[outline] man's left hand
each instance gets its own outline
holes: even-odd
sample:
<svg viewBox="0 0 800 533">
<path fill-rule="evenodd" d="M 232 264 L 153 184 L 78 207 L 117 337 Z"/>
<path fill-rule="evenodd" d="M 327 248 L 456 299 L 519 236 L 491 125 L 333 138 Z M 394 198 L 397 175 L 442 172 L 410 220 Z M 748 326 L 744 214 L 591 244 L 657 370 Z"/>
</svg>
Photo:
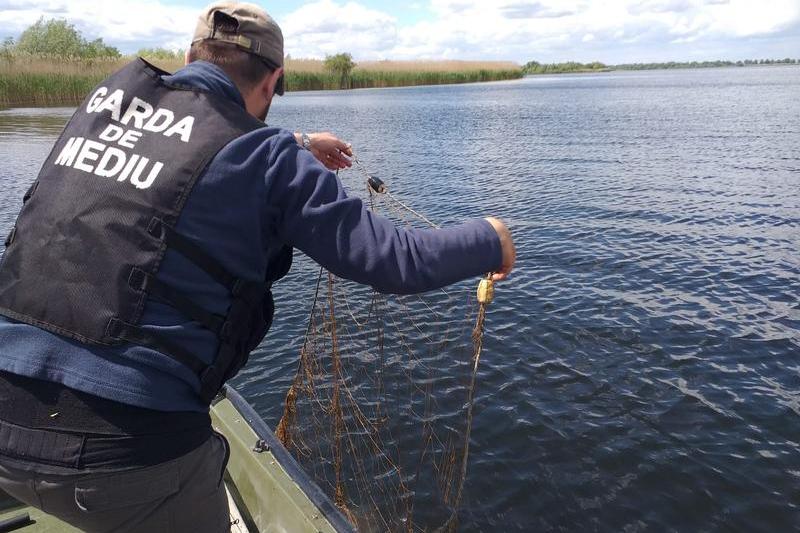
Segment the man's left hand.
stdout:
<svg viewBox="0 0 800 533">
<path fill-rule="evenodd" d="M 315 133 L 308 134 L 310 141 L 309 151 L 325 166 L 333 171 L 351 167 L 353 162 L 349 159 L 353 154 L 351 145 L 342 141 L 331 133 L 327 132 Z M 297 141 L 302 145 L 302 138 Z M 296 137 L 300 137 L 299 133 Z"/>
</svg>

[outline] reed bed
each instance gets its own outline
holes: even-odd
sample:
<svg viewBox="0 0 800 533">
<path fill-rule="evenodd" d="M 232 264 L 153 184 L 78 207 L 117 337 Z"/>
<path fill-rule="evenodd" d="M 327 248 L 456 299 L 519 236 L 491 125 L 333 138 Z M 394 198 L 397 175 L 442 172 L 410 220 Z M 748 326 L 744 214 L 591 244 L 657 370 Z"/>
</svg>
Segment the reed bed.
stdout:
<svg viewBox="0 0 800 533">
<path fill-rule="evenodd" d="M 125 62 L 107 59 L 95 60 L 59 59 L 21 54 L 0 54 L 0 106 L 25 105 L 41 106 L 54 105 L 75 105 L 100 81 L 110 72 Z"/>
<path fill-rule="evenodd" d="M 286 86 L 288 91 L 318 90 L 448 84 L 515 79 L 523 76 L 520 66 L 509 62 L 444 61 L 371 61 L 359 63 L 346 80 L 328 72 L 321 60 L 288 58 L 286 64 Z M 69 59 L 19 54 L 0 54 L 0 107 L 29 106 L 77 105 L 101 80 L 133 58 L 129 57 L 114 59 Z M 168 71 L 178 70 L 183 65 L 179 60 L 148 58 L 156 65 Z"/>
<path fill-rule="evenodd" d="M 325 69 L 323 60 L 289 59 L 286 64 L 287 76 L 286 75 L 287 90 L 305 90 L 375 88 L 426 85 L 435 85 L 493 81 L 521 78 L 523 74 L 520 66 L 512 62 L 449 61 L 369 61 L 359 62 L 348 79 L 343 81 L 339 76 L 331 74 Z"/>
<path fill-rule="evenodd" d="M 358 63 L 356 70 L 387 72 L 467 72 L 490 71 L 511 71 L 520 70 L 520 66 L 516 63 L 503 61 L 473 61 L 455 60 L 421 61 L 417 60 L 401 61 L 366 61 Z"/>
</svg>

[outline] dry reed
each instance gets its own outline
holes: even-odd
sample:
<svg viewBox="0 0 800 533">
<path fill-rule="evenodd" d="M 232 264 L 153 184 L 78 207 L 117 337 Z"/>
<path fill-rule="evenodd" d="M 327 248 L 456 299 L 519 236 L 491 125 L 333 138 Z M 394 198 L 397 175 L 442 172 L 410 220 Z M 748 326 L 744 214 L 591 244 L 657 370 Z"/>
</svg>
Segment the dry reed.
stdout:
<svg viewBox="0 0 800 533">
<path fill-rule="evenodd" d="M 518 64 L 508 62 L 448 61 L 365 61 L 358 64 L 343 88 L 339 77 L 328 72 L 322 60 L 288 58 L 286 64 L 286 84 L 289 91 L 447 84 L 512 79 L 522 77 L 522 71 Z M 110 74 L 130 61 L 130 57 L 115 59 L 70 59 L 19 54 L 0 54 L 0 107 L 35 105 L 77 105 L 93 87 Z M 154 64 L 168 71 L 175 71 L 183 65 L 179 60 L 150 58 Z"/>
</svg>

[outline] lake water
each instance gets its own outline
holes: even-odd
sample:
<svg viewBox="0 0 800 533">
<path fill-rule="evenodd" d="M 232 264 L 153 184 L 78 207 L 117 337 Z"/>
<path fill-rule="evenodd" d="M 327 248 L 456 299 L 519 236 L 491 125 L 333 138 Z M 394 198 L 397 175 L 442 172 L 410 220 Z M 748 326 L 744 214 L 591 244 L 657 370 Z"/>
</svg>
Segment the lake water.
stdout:
<svg viewBox="0 0 800 533">
<path fill-rule="evenodd" d="M 659 531 L 784 531 L 800 529 L 800 67 L 635 72 L 549 77 L 473 85 L 290 94 L 274 102 L 269 123 L 303 131 L 331 130 L 353 143 L 363 162 L 402 198 L 442 224 L 494 213 L 508 220 L 518 244 L 518 266 L 511 280 L 502 284 L 490 312 L 478 386 L 470 465 L 460 525 L 466 531 Z M 313 281 L 313 266 L 302 259 L 277 292 L 279 315 L 267 339 L 236 384 L 272 426 L 280 416 L 284 394 L 294 373 Z M 24 193 L 72 110 L 66 109 L 21 109 L 0 111 L 0 235 L 10 230 Z"/>
</svg>

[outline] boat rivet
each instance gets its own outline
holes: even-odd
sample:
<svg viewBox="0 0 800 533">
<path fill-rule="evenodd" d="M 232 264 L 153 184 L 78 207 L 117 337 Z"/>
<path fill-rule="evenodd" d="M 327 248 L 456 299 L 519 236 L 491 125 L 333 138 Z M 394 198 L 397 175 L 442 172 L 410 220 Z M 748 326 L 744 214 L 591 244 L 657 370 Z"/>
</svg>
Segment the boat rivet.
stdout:
<svg viewBox="0 0 800 533">
<path fill-rule="evenodd" d="M 270 451 L 270 447 L 265 440 L 261 439 L 259 439 L 255 444 L 254 448 L 253 446 L 253 451 L 257 453 L 262 453 Z"/>
</svg>

